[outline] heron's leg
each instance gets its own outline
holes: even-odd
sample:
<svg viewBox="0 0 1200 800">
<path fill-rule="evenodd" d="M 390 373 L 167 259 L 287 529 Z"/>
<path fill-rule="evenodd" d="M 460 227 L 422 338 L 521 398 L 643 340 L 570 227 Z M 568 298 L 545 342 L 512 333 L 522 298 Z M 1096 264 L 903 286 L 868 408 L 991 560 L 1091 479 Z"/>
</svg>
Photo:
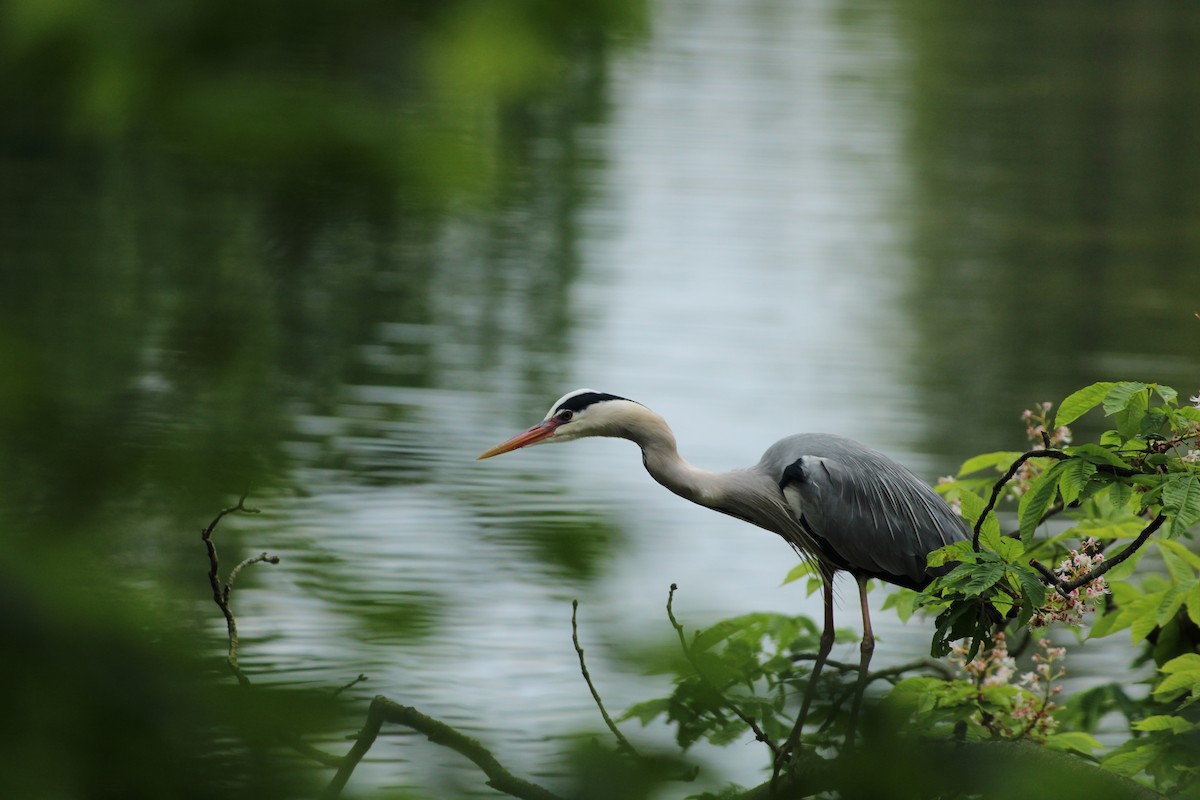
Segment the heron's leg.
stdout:
<svg viewBox="0 0 1200 800">
<path fill-rule="evenodd" d="M 798 745 L 810 706 L 815 694 L 818 677 L 831 651 L 835 636 L 833 607 L 834 603 L 833 592 L 833 575 L 824 578 L 823 589 L 824 613 L 824 627 L 819 642 L 819 646 L 808 681 L 801 707 L 792 731 L 783 747 L 778 751 L 771 783 L 773 788 L 782 768 Z"/>
<path fill-rule="evenodd" d="M 856 731 L 858 717 L 868 678 L 868 669 L 875 645 L 873 633 L 870 621 L 866 585 L 869 578 L 857 574 L 857 581 L 862 614 L 864 634 L 860 647 L 860 663 L 858 680 L 853 701 L 846 739 L 847 746 L 852 745 Z"/>
</svg>

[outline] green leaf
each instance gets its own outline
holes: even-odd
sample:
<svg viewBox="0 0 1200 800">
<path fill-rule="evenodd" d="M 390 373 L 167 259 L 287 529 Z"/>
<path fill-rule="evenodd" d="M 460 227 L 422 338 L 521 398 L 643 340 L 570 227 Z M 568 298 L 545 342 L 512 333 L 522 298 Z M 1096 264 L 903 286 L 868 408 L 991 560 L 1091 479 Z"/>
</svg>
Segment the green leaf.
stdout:
<svg viewBox="0 0 1200 800">
<path fill-rule="evenodd" d="M 1087 638 L 1089 639 L 1105 637 L 1124 628 L 1129 624 L 1129 620 L 1115 609 L 1111 609 L 1097 616 L 1088 633 Z"/>
<path fill-rule="evenodd" d="M 1055 421 L 1055 427 L 1068 425 L 1087 412 L 1101 403 L 1116 384 L 1112 382 L 1098 382 L 1073 393 L 1063 400 L 1059 406 Z"/>
<path fill-rule="evenodd" d="M 1177 409 L 1173 409 L 1171 413 L 1171 418 L 1172 424 L 1178 431 L 1182 432 L 1191 427 L 1190 423 L 1200 422 L 1200 407 L 1194 406 L 1187 406 Z"/>
<path fill-rule="evenodd" d="M 948 563 L 960 562 L 966 560 L 975 560 L 971 541 L 959 541 L 933 551 L 927 557 L 927 566 L 932 567 L 938 567 Z"/>
<path fill-rule="evenodd" d="M 914 612 L 919 594 L 913 590 L 901 588 L 889 594 L 884 603 L 884 607 L 894 607 L 897 615 L 901 622 L 907 622 Z"/>
<path fill-rule="evenodd" d="M 1003 562 L 1009 564 L 1014 563 L 1024 555 L 1025 549 L 1021 541 L 1018 539 L 1006 536 L 1003 536 L 987 543 L 993 548 Z"/>
<path fill-rule="evenodd" d="M 972 529 L 983 512 L 986 505 L 984 499 L 973 493 L 965 492 L 958 495 L 961 505 L 962 515 Z M 981 537 L 990 536 L 1000 536 L 999 524 L 994 513 L 990 513 L 981 528 Z"/>
<path fill-rule="evenodd" d="M 1053 733 L 1046 737 L 1044 744 L 1051 750 L 1064 751 L 1074 751 L 1090 756 L 1097 750 L 1102 749 L 1102 744 L 1090 734 L 1080 731 L 1068 731 L 1059 733 Z"/>
<path fill-rule="evenodd" d="M 1165 698 L 1174 695 L 1182 690 L 1194 695 L 1200 686 L 1200 654 L 1188 653 L 1170 660 L 1159 669 L 1167 676 L 1153 689 L 1153 696 Z"/>
<path fill-rule="evenodd" d="M 696 635 L 692 643 L 693 650 L 697 652 L 709 650 L 723 641 L 748 637 L 757 640 L 766 635 L 781 622 L 791 622 L 786 616 L 763 612 L 753 612 L 721 620 Z"/>
<path fill-rule="evenodd" d="M 1125 439 L 1131 440 L 1143 433 L 1143 421 L 1148 409 L 1148 396 L 1144 391 L 1140 391 L 1127 398 L 1123 407 L 1113 412 L 1118 430 Z"/>
<path fill-rule="evenodd" d="M 1105 395 L 1103 399 L 1103 405 L 1106 416 L 1110 416 L 1128 408 L 1133 398 L 1140 395 L 1144 398 L 1144 393 L 1147 388 L 1147 384 L 1140 382 L 1121 382 L 1112 386 Z"/>
<path fill-rule="evenodd" d="M 1193 579 L 1195 570 L 1200 568 L 1200 557 L 1175 541 L 1165 540 L 1159 540 L 1155 543 L 1171 577 L 1178 583 L 1186 582 Z"/>
<path fill-rule="evenodd" d="M 1147 732 L 1168 731 L 1174 734 L 1185 733 L 1195 728 L 1195 724 L 1178 716 L 1170 715 L 1154 715 L 1142 719 L 1130 726 L 1135 730 Z"/>
<path fill-rule="evenodd" d="M 1107 464 L 1128 469 L 1132 469 L 1131 465 L 1110 449 L 1094 443 L 1086 443 L 1082 445 L 1065 448 L 1064 452 L 1073 457 L 1085 459 L 1095 464 Z"/>
<path fill-rule="evenodd" d="M 1166 625 L 1175 615 L 1182 606 L 1186 597 L 1186 592 L 1192 587 L 1181 585 L 1175 585 L 1163 593 L 1155 614 L 1155 622 L 1158 627 Z"/>
<path fill-rule="evenodd" d="M 1134 739 L 1129 741 L 1103 758 L 1101 763 L 1105 768 L 1122 775 L 1133 776 L 1141 772 L 1159 757 L 1160 751 L 1157 746 L 1150 744 L 1143 744 L 1141 739 Z"/>
<path fill-rule="evenodd" d="M 964 461 L 957 474 L 960 477 L 989 468 L 996 468 L 1002 465 L 1006 467 L 1018 458 L 1022 453 L 1011 451 L 998 451 L 974 456 Z"/>
<path fill-rule="evenodd" d="M 897 710 L 909 715 L 929 711 L 935 707 L 939 698 L 944 692 L 946 682 L 940 679 L 924 676 L 917 676 L 904 679 L 898 682 L 886 696 L 883 701 L 885 708 Z"/>
<path fill-rule="evenodd" d="M 1188 592 L 1185 600 L 1188 616 L 1194 624 L 1200 625 L 1200 582 Z"/>
<path fill-rule="evenodd" d="M 1124 482 L 1115 482 L 1110 485 L 1108 494 L 1110 501 L 1114 508 L 1121 509 L 1129 505 L 1133 492 L 1131 485 Z"/>
<path fill-rule="evenodd" d="M 1109 520 L 1088 518 L 1080 521 L 1078 525 L 1068 529 L 1065 534 L 1079 539 L 1094 538 L 1105 541 L 1117 539 L 1134 538 L 1145 525 L 1145 520 L 1140 518 L 1123 516 L 1120 520 Z"/>
<path fill-rule="evenodd" d="M 1190 671 L 1172 674 L 1165 677 L 1155 688 L 1153 692 L 1154 696 L 1165 698 L 1174 695 L 1182 690 L 1192 695 L 1200 686 L 1200 671 Z"/>
<path fill-rule="evenodd" d="M 1188 653 L 1172 659 L 1161 666 L 1159 671 L 1169 674 L 1173 674 L 1185 672 L 1200 672 L 1200 654 L 1192 653 Z"/>
<path fill-rule="evenodd" d="M 1100 446 L 1108 448 L 1112 448 L 1120 450 L 1124 450 L 1124 439 L 1116 430 L 1106 430 L 1101 434 L 1100 441 Z"/>
<path fill-rule="evenodd" d="M 988 554 L 994 554 L 1002 559 L 1004 553 L 1011 552 L 1005 542 L 1020 544 L 1004 537 L 1001 532 L 998 525 L 989 525 L 985 524 L 981 531 L 980 542 L 986 553 L 982 558 L 989 558 Z M 996 520 L 994 516 L 988 520 Z"/>
<path fill-rule="evenodd" d="M 1138 497 L 1140 508 L 1144 510 L 1161 503 L 1162 492 L 1172 476 L 1160 474 L 1140 474 L 1132 478 L 1132 483 L 1142 489 Z"/>
<path fill-rule="evenodd" d="M 1185 532 L 1200 520 L 1200 478 L 1190 473 L 1179 473 L 1171 477 L 1163 488 L 1162 499 L 1164 510 L 1171 515 L 1168 535 L 1173 537 Z"/>
<path fill-rule="evenodd" d="M 1016 570 L 1021 588 L 1022 594 L 1025 599 L 1033 609 L 1040 608 L 1045 602 L 1049 589 L 1041 580 L 1039 575 L 1031 569 L 1019 566 Z"/>
<path fill-rule="evenodd" d="M 785 577 L 781 585 L 787 585 L 803 577 L 813 574 L 819 575 L 819 568 L 816 560 L 804 560 L 791 569 Z"/>
<path fill-rule="evenodd" d="M 1134 643 L 1141 642 L 1154 630 L 1157 625 L 1156 617 L 1157 611 L 1162 599 L 1162 592 L 1149 593 L 1130 602 L 1126 603 L 1121 612 L 1123 617 L 1130 619 L 1131 636 Z"/>
<path fill-rule="evenodd" d="M 1092 476 L 1096 474 L 1097 469 L 1095 464 L 1086 460 L 1074 458 L 1068 461 L 1062 462 L 1061 476 L 1059 484 L 1059 488 L 1062 494 L 1064 504 L 1070 504 L 1077 499 Z"/>
<path fill-rule="evenodd" d="M 1148 409 L 1141 420 L 1139 434 L 1142 438 L 1161 438 L 1161 433 L 1164 425 L 1167 421 L 1167 415 L 1160 409 Z"/>
<path fill-rule="evenodd" d="M 997 562 L 991 562 L 977 565 L 963 591 L 969 596 L 976 596 L 990 588 L 1003 578 L 1005 571 L 1004 563 Z"/>
<path fill-rule="evenodd" d="M 659 716 L 667 713 L 671 703 L 670 698 L 659 698 L 632 705 L 617 721 L 626 721 L 632 719 L 638 719 L 644 727 Z"/>
<path fill-rule="evenodd" d="M 1157 384 L 1152 384 L 1154 390 L 1165 403 L 1172 403 L 1177 399 L 1178 393 L 1175 389 L 1169 386 Z"/>
<path fill-rule="evenodd" d="M 1022 541 L 1026 543 L 1028 550 L 1028 543 L 1032 538 L 1034 532 L 1057 495 L 1058 483 L 1062 471 L 1066 462 L 1057 462 L 1036 479 L 1028 491 L 1022 497 L 1018 509 L 1020 528 Z"/>
<path fill-rule="evenodd" d="M 972 660 L 977 653 L 984 637 L 987 633 L 988 624 L 979 618 L 976 606 L 972 603 L 953 603 L 935 619 L 935 633 L 931 643 L 931 655 L 935 658 L 942 658 L 950 652 L 952 642 L 968 637 L 972 638 L 971 646 L 967 657 Z"/>
</svg>

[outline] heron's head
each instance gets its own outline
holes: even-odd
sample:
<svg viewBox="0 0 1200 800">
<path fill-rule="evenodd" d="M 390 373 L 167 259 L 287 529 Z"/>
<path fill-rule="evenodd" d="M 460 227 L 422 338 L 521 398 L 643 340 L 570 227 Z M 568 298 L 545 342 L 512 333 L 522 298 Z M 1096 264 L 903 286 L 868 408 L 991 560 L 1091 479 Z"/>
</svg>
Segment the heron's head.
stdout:
<svg viewBox="0 0 1200 800">
<path fill-rule="evenodd" d="M 646 411 L 641 405 L 625 398 L 589 389 L 578 389 L 563 396 L 551 408 L 542 422 L 479 455 L 477 459 L 485 459 L 520 448 L 548 442 L 562 442 L 590 436 L 628 436 L 626 421 L 639 410 Z"/>
</svg>

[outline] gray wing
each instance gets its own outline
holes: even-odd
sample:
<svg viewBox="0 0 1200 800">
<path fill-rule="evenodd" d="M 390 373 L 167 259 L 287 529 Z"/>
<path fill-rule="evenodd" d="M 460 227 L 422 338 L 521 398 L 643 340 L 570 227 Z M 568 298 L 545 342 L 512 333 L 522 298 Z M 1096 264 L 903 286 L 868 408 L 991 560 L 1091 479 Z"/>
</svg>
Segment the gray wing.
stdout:
<svg viewBox="0 0 1200 800">
<path fill-rule="evenodd" d="M 782 439 L 766 452 L 759 466 L 777 479 L 790 508 L 833 566 L 913 588 L 923 588 L 933 575 L 926 570 L 927 554 L 948 544 L 969 538 L 968 528 L 936 492 L 895 461 L 853 440 L 825 434 L 803 434 Z"/>
</svg>

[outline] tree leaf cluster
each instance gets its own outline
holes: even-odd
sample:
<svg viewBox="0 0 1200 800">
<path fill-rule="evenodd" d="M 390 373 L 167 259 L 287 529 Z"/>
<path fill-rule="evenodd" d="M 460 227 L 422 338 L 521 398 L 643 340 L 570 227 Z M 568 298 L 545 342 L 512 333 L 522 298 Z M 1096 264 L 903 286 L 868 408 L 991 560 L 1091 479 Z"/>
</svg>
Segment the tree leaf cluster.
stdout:
<svg viewBox="0 0 1200 800">
<path fill-rule="evenodd" d="M 808 670 L 793 655 L 816 651 L 820 632 L 811 618 L 770 613 L 753 613 L 724 620 L 698 631 L 685 641 L 688 657 L 679 665 L 671 695 L 633 705 L 621 719 L 636 719 L 645 724 L 660 717 L 676 728 L 676 741 L 684 750 L 701 740 L 718 745 L 727 745 L 754 733 L 747 720 L 753 720 L 772 742 L 782 742 L 792 728 L 787 706 L 802 694 Z M 819 703 L 814 715 L 828 712 L 828 704 Z"/>
</svg>

